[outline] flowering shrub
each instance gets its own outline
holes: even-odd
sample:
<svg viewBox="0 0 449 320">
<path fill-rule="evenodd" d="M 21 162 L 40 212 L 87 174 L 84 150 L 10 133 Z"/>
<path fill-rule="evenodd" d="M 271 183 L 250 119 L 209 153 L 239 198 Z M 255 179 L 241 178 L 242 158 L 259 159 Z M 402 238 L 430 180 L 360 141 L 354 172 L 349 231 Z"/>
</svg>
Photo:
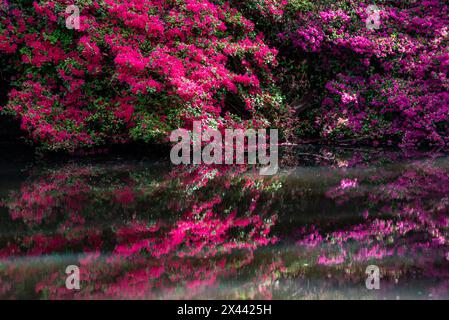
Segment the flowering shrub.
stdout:
<svg viewBox="0 0 449 320">
<path fill-rule="evenodd" d="M 175 128 L 186 126 L 194 119 L 201 119 L 216 127 L 238 123 L 250 126 L 266 126 L 273 117 L 273 111 L 280 108 L 280 98 L 274 86 L 271 70 L 276 64 L 276 51 L 265 44 L 262 35 L 254 31 L 254 24 L 226 1 L 172 0 L 126 0 L 75 1 L 81 12 L 79 30 L 69 30 L 66 26 L 66 7 L 74 2 L 67 0 L 41 1 L 14 1 L 1 0 L 0 33 L 0 53 L 14 67 L 8 101 L 2 111 L 20 118 L 22 128 L 36 141 L 53 150 L 62 149 L 66 150 L 103 144 L 127 142 L 131 140 L 158 141 L 166 139 L 167 133 Z M 266 0 L 269 13 L 279 9 Z"/>
<path fill-rule="evenodd" d="M 0 84 L 7 83 L 8 99 L 3 103 L 5 92 L 0 94 L 1 113 L 15 116 L 32 139 L 53 150 L 72 150 L 77 148 L 133 141 L 157 142 L 166 141 L 167 133 L 176 128 L 190 126 L 193 120 L 201 120 L 213 128 L 274 126 L 282 129 L 284 138 L 288 141 L 294 128 L 301 139 L 318 138 L 325 141 L 399 145 L 406 147 L 446 146 L 448 142 L 448 114 L 449 99 L 447 74 L 449 66 L 448 38 L 449 6 L 445 1 L 435 0 L 401 2 L 388 0 L 376 1 L 377 12 L 369 0 L 254 0 L 250 1 L 232 0 L 98 0 L 85 2 L 69 0 L 20 0 L 16 1 L 0 0 Z M 74 3 L 80 6 L 80 30 L 68 30 L 66 8 Z"/>
<path fill-rule="evenodd" d="M 321 104 L 321 109 L 314 120 L 315 127 L 324 139 L 335 139 L 365 140 L 375 143 L 398 143 L 408 147 L 427 145 L 445 146 L 448 141 L 449 100 L 447 71 L 448 67 L 449 7 L 446 2 L 437 0 L 400 2 L 396 1 L 376 1 L 379 11 L 377 16 L 368 7 L 373 2 L 364 0 L 322 1 L 291 0 L 290 5 L 291 19 L 281 36 L 303 54 L 308 55 L 308 63 L 313 69 L 310 73 L 321 77 L 313 84 L 323 92 L 314 102 Z"/>
</svg>

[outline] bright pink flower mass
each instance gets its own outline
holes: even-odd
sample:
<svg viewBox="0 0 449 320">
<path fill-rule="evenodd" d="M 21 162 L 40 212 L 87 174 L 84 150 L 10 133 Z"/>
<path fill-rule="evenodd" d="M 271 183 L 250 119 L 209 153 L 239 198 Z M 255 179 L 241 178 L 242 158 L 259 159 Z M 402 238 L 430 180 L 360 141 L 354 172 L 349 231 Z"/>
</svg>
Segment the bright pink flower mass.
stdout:
<svg viewBox="0 0 449 320">
<path fill-rule="evenodd" d="M 91 1 L 80 5 L 80 30 L 67 29 L 65 8 L 73 2 L 68 0 L 36 1 L 30 7 L 27 1 L 2 1 L 0 24 L 0 53 L 3 59 L 13 70 L 8 101 L 2 111 L 20 117 L 22 127 L 34 140 L 42 143 L 50 149 L 68 149 L 133 140 L 158 141 L 166 139 L 167 132 L 186 125 L 194 119 L 212 121 L 219 126 L 241 120 L 229 117 L 225 107 L 227 99 L 234 101 L 237 114 L 247 114 L 251 126 L 263 125 L 266 121 L 261 109 L 279 107 L 270 92 L 273 81 L 271 68 L 276 65 L 276 50 L 265 45 L 262 34 L 255 32 L 254 24 L 226 1 L 173 0 L 115 0 Z"/>
</svg>

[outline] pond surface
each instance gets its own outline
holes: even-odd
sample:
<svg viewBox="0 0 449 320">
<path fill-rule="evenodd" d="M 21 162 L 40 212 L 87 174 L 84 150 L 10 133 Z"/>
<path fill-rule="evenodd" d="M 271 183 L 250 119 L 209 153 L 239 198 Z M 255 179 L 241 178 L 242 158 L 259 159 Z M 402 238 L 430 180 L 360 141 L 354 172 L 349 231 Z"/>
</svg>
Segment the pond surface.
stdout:
<svg viewBox="0 0 449 320">
<path fill-rule="evenodd" d="M 210 166 L 172 167 L 167 158 L 105 156 L 87 160 L 47 161 L 27 161 L 11 155 L 2 160 L 0 168 L 0 298 L 15 299 L 360 299 L 449 299 L 449 158 L 444 155 L 413 155 L 375 150 L 351 150 L 305 147 L 283 149 L 281 170 L 273 177 L 260 177 L 256 168 L 241 166 Z M 76 265 L 80 271 L 80 290 L 69 290 L 66 286 L 66 267 Z M 368 290 L 366 268 L 372 264 L 380 269 L 380 290 Z"/>
</svg>

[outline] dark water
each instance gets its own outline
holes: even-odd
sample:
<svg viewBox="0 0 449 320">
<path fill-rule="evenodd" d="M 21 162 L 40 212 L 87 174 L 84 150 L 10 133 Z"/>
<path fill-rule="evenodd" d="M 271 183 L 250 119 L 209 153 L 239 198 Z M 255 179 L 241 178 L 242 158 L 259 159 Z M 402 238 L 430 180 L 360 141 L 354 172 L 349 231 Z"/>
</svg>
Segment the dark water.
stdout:
<svg viewBox="0 0 449 320">
<path fill-rule="evenodd" d="M 444 155 L 407 155 L 403 153 L 367 150 L 329 150 L 308 148 L 283 150 L 281 171 L 274 177 L 260 177 L 256 168 L 218 166 L 172 167 L 165 156 L 160 159 L 105 157 L 88 160 L 46 161 L 28 161 L 12 155 L 3 159 L 0 169 L 0 298 L 67 299 L 103 298 L 188 299 L 449 299 L 449 158 Z M 74 264 L 80 268 L 80 290 L 67 290 L 65 268 Z M 378 266 L 381 274 L 379 290 L 367 290 L 365 269 L 370 265 Z"/>
</svg>

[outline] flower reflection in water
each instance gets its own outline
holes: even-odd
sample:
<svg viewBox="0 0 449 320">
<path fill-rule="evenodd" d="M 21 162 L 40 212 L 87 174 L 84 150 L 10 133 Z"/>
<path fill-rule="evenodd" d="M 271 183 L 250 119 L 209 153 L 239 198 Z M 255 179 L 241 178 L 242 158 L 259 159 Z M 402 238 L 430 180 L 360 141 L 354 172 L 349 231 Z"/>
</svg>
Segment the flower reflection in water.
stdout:
<svg viewBox="0 0 449 320">
<path fill-rule="evenodd" d="M 449 163 L 446 159 L 406 161 L 395 159 L 389 165 L 386 156 L 377 162 L 369 159 L 368 165 L 357 152 L 340 160 L 323 153 L 320 159 L 330 159 L 331 163 L 297 163 L 273 177 L 259 177 L 255 168 L 212 166 L 182 167 L 171 169 L 156 163 L 101 163 L 85 165 L 66 164 L 47 169 L 34 169 L 18 189 L 11 190 L 3 202 L 0 245 L 0 296 L 6 298 L 49 298 L 53 299 L 94 298 L 263 298 L 393 298 L 397 296 L 416 298 L 447 298 L 449 294 L 449 262 L 446 258 L 449 248 Z M 365 268 L 371 264 L 379 265 L 382 274 L 381 290 L 374 292 L 365 288 Z M 81 266 L 81 291 L 71 291 L 65 288 L 65 267 L 70 264 Z"/>
<path fill-rule="evenodd" d="M 447 195 L 449 190 L 449 169 L 447 161 L 427 160 L 409 162 L 405 164 L 367 169 L 363 171 L 347 171 L 340 184 L 328 190 L 325 195 L 335 202 L 336 207 L 346 208 L 349 204 L 356 215 L 350 218 L 331 219 L 327 221 L 302 227 L 298 233 L 301 239 L 296 243 L 313 257 L 316 264 L 329 272 L 333 270 L 347 273 L 344 281 L 350 281 L 351 275 L 360 276 L 368 265 L 375 264 L 381 268 L 383 275 L 382 282 L 385 290 L 379 294 L 402 292 L 406 297 L 417 298 L 447 298 L 449 294 L 449 263 L 443 258 L 449 249 L 449 203 Z M 329 285 L 335 285 L 343 280 L 337 276 L 336 280 L 327 280 Z"/>
<path fill-rule="evenodd" d="M 100 166 L 84 167 L 70 165 L 40 174 L 24 183 L 20 191 L 14 192 L 4 203 L 9 210 L 15 237 L 4 240 L 0 255 L 3 259 L 1 295 L 11 296 L 20 295 L 15 284 L 25 281 L 23 274 L 38 272 L 34 264 L 20 264 L 18 257 L 39 258 L 51 256 L 65 257 L 73 264 L 80 266 L 83 288 L 78 292 L 71 292 L 65 288 L 65 275 L 61 270 L 61 263 L 50 262 L 44 273 L 35 277 L 35 295 L 52 298 L 119 298 L 194 297 L 211 287 L 218 286 L 220 278 L 235 274 L 254 260 L 254 249 L 276 242 L 276 238 L 269 234 L 277 216 L 261 211 L 255 212 L 258 199 L 262 193 L 270 191 L 273 182 L 242 174 L 242 168 L 218 168 L 206 167 L 190 168 L 185 171 L 174 171 L 157 178 L 154 171 L 128 166 L 104 167 Z M 270 273 L 274 267 L 270 263 L 254 274 L 256 280 L 266 277 L 264 268 Z M 257 291 L 264 297 L 269 297 L 262 286 Z"/>
</svg>

